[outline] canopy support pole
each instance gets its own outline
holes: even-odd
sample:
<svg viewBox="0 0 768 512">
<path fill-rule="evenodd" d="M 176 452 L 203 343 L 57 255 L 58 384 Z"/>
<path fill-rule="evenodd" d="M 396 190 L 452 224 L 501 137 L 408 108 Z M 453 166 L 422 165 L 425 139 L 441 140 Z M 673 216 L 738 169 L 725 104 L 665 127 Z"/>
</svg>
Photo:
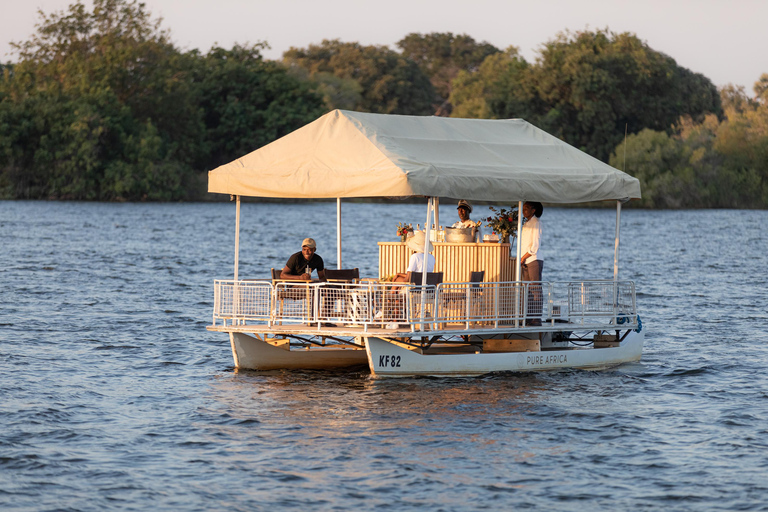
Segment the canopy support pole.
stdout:
<svg viewBox="0 0 768 512">
<path fill-rule="evenodd" d="M 422 279 L 422 286 L 425 286 L 427 281 L 427 273 L 428 249 L 430 242 L 430 222 L 432 217 L 432 213 L 434 209 L 434 197 L 428 197 L 428 204 L 427 217 L 425 227 L 425 237 L 423 266 Z"/>
<path fill-rule="evenodd" d="M 618 281 L 619 265 L 619 251 L 620 229 L 621 203 L 621 201 L 617 200 L 616 205 L 616 219 L 615 238 L 614 261 L 614 281 Z"/>
<path fill-rule="evenodd" d="M 524 203 L 522 200 L 518 202 L 518 220 L 517 225 L 516 250 L 515 281 L 519 283 L 521 281 L 522 253 L 521 240 L 522 236 L 523 205 Z M 515 294 L 516 298 L 515 310 L 520 311 L 524 302 L 522 296 L 518 294 Z M 515 327 L 520 327 L 520 321 L 516 314 Z M 519 284 L 517 284 L 518 290 L 520 289 Z"/>
<path fill-rule="evenodd" d="M 234 267 L 234 280 L 238 282 L 239 270 L 239 249 L 240 227 L 240 214 L 241 200 L 239 195 L 235 196 L 236 200 L 236 223 L 235 244 Z"/>
<path fill-rule="evenodd" d="M 433 198 L 434 206 L 434 223 L 436 230 L 436 234 L 439 233 L 439 197 L 435 197 Z M 436 240 L 437 242 L 437 237 Z"/>
<path fill-rule="evenodd" d="M 515 278 L 516 282 L 521 280 L 521 264 L 522 266 L 521 258 L 522 254 L 521 253 L 521 236 L 523 213 L 523 201 L 518 201 L 518 220 L 516 242 L 516 259 Z"/>
<path fill-rule="evenodd" d="M 614 318 L 618 321 L 617 314 L 618 316 L 618 284 L 619 262 L 619 251 L 620 229 L 621 201 L 617 199 L 616 206 L 616 224 L 615 233 L 614 256 L 614 277 L 613 296 Z"/>
<path fill-rule="evenodd" d="M 425 225 L 425 239 L 423 251 L 422 281 L 421 286 L 425 287 L 427 283 L 428 264 L 427 266 L 429 252 L 428 251 L 430 240 L 430 223 L 434 207 L 434 197 L 429 197 L 428 202 L 427 218 Z M 423 287 L 420 294 L 420 317 L 422 321 L 421 329 L 426 330 L 423 321 L 425 316 L 426 294 L 425 290 Z"/>
<path fill-rule="evenodd" d="M 342 238 L 341 209 L 341 198 L 337 196 L 337 268 L 342 270 L 342 246 L 341 242 Z"/>
</svg>

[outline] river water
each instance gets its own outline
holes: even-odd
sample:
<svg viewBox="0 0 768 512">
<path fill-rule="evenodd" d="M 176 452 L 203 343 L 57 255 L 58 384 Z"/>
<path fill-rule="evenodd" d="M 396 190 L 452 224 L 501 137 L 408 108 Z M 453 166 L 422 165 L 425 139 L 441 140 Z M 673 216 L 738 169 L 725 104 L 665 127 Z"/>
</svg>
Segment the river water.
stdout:
<svg viewBox="0 0 768 512">
<path fill-rule="evenodd" d="M 339 372 L 235 372 L 226 335 L 204 330 L 211 321 L 213 279 L 233 276 L 234 204 L 132 204 L 0 202 L 0 510 L 51 510 L 448 510 L 768 510 L 768 247 L 765 234 L 768 211 L 646 211 L 626 209 L 622 212 L 621 278 L 635 280 L 647 340 L 642 361 L 609 371 L 490 375 L 476 378 L 376 380 L 364 369 Z M 335 204 L 243 204 L 240 277 L 268 277 L 270 267 L 280 268 L 306 235 L 314 236 L 327 265 L 336 266 Z M 544 280 L 612 277 L 615 210 L 546 208 L 543 217 Z M 425 223 L 425 205 L 343 203 L 344 266 L 358 266 L 365 277 L 377 274 L 377 240 L 395 240 L 396 222 Z M 442 223 L 455 220 L 455 206 L 441 206 Z"/>
</svg>

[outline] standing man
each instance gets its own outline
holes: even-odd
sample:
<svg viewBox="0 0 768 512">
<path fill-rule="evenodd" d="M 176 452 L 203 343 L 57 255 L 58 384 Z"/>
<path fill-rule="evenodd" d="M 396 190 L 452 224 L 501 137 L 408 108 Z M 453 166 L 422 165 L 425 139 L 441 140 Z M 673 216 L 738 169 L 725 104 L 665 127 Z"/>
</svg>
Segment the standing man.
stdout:
<svg viewBox="0 0 768 512">
<path fill-rule="evenodd" d="M 310 238 L 305 238 L 302 243 L 302 250 L 291 255 L 284 268 L 282 269 L 280 277 L 281 279 L 310 281 L 312 270 L 317 270 L 317 276 L 320 280 L 325 281 L 324 262 L 322 258 L 316 254 L 316 243 L 314 239 Z"/>
<path fill-rule="evenodd" d="M 457 209 L 460 220 L 452 225 L 451 227 L 456 228 L 464 228 L 475 227 L 476 223 L 470 219 L 470 213 L 472 212 L 472 208 L 471 204 L 467 201 L 462 199 L 458 203 Z"/>
<path fill-rule="evenodd" d="M 452 225 L 453 228 L 474 228 L 472 232 L 473 240 L 477 241 L 481 240 L 480 231 L 480 227 L 481 223 L 472 221 L 469 216 L 472 211 L 472 205 L 466 200 L 462 199 L 458 203 L 457 209 L 460 220 Z"/>
<path fill-rule="evenodd" d="M 544 211 L 541 202 L 524 202 L 523 207 L 523 215 L 526 220 L 522 228 L 520 243 L 521 247 L 522 281 L 537 282 L 542 280 L 543 261 L 541 257 L 540 250 L 542 227 L 539 219 Z M 527 325 L 541 326 L 542 300 L 542 290 L 540 284 L 530 284 L 528 298 L 529 304 Z"/>
</svg>

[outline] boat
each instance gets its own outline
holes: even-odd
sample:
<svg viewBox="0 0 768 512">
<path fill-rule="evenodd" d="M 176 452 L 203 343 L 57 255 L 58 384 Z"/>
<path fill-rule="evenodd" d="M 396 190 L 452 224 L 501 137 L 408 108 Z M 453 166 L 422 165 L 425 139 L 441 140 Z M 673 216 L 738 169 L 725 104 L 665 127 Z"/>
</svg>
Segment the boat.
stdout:
<svg viewBox="0 0 768 512">
<path fill-rule="evenodd" d="M 209 192 L 229 194 L 236 204 L 234 278 L 214 280 L 213 322 L 207 330 L 228 334 L 236 369 L 257 370 L 289 369 L 334 369 L 366 364 L 375 377 L 438 376 L 471 376 L 489 373 L 608 368 L 641 359 L 645 333 L 636 306 L 635 282 L 619 279 L 619 235 L 622 203 L 641 196 L 637 179 L 584 153 L 521 119 L 485 120 L 375 114 L 336 110 L 253 152 L 209 172 Z M 341 199 L 416 196 L 426 198 L 425 248 L 434 237 L 430 226 L 438 226 L 439 199 L 454 198 L 522 206 L 524 201 L 563 204 L 615 201 L 616 219 L 613 275 L 601 280 L 576 279 L 565 282 L 525 282 L 520 280 L 520 244 L 437 243 L 445 282 L 424 273 L 416 283 L 392 283 L 383 278 L 409 255 L 404 244 L 380 244 L 379 276 L 310 282 L 239 278 L 240 197 L 337 199 L 337 268 L 342 269 Z M 463 255 L 477 255 L 472 265 Z M 507 250 L 507 259 L 493 256 Z"/>
</svg>

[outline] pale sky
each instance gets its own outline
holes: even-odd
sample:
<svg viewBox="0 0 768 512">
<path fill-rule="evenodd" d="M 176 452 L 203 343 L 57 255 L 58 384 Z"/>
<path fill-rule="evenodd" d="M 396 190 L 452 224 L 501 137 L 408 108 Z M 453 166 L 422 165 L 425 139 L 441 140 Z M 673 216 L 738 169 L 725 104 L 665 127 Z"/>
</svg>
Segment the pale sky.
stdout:
<svg viewBox="0 0 768 512">
<path fill-rule="evenodd" d="M 409 33 L 450 32 L 469 35 L 478 41 L 486 41 L 502 49 L 514 44 L 529 62 L 535 61 L 538 47 L 564 30 L 601 29 L 607 27 L 614 32 L 633 32 L 653 49 L 668 54 L 682 66 L 706 76 L 718 87 L 730 83 L 745 86 L 748 95 L 762 73 L 768 73 L 768 0 L 642 0 L 638 1 L 600 0 L 428 0 L 392 0 L 375 2 L 368 0 L 144 0 L 154 17 L 163 17 L 163 27 L 170 30 L 174 43 L 182 49 L 198 49 L 205 53 L 215 44 L 230 49 L 234 43 L 268 42 L 272 48 L 263 53 L 268 59 L 280 59 L 283 52 L 291 47 L 303 47 L 329 39 L 389 46 L 397 50 L 395 43 Z M 35 30 L 38 8 L 47 13 L 65 9 L 73 0 L 0 0 L 0 62 L 14 61 L 9 42 L 26 40 Z"/>
</svg>

